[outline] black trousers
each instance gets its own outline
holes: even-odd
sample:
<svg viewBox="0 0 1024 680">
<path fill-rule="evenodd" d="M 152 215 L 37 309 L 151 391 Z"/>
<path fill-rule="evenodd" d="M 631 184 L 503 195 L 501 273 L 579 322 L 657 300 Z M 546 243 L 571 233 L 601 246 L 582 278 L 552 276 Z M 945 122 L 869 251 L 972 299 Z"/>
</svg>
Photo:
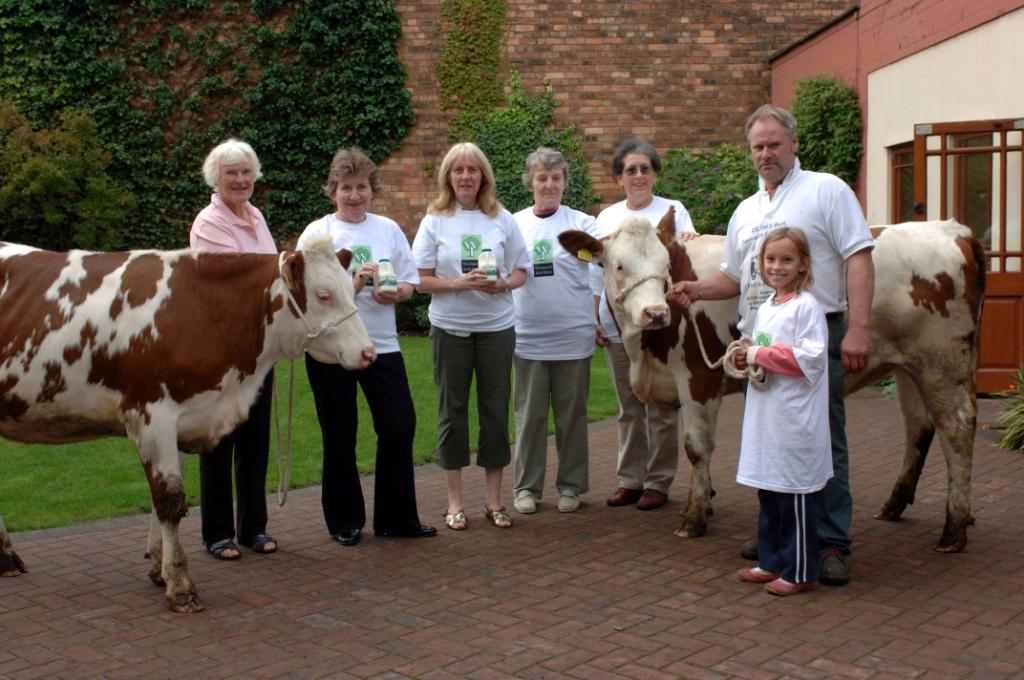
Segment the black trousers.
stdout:
<svg viewBox="0 0 1024 680">
<path fill-rule="evenodd" d="M 349 372 L 338 365 L 321 363 L 306 354 L 306 367 L 322 432 L 323 452 L 322 506 L 328 530 L 332 536 L 342 531 L 363 528 L 366 522 L 366 512 L 356 460 L 356 437 L 358 422 L 355 386 L 360 385 L 369 406 L 377 439 L 373 527 L 375 532 L 409 533 L 421 526 L 417 509 L 412 454 L 416 423 L 415 411 L 401 352 L 381 354 L 366 370 Z"/>
<path fill-rule="evenodd" d="M 273 398 L 274 374 L 272 370 L 265 380 L 256 401 L 249 410 L 248 419 L 227 436 L 210 452 L 200 454 L 200 502 L 203 541 L 208 546 L 223 540 L 237 538 L 238 543 L 250 547 L 258 535 L 266 533 L 267 517 L 266 493 L 265 489 L 268 461 L 271 410 Z M 237 500 L 237 532 L 232 510 L 232 462 L 234 463 L 235 493 Z"/>
</svg>

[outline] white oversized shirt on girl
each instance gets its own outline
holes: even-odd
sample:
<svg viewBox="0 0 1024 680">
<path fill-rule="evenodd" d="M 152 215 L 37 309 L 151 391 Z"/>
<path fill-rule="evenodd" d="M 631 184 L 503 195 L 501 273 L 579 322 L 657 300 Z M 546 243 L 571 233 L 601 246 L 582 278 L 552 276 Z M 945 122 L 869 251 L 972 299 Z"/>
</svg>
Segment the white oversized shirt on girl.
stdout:
<svg viewBox="0 0 1024 680">
<path fill-rule="evenodd" d="M 781 343 L 791 348 L 803 375 L 798 377 L 772 372 L 766 389 L 748 388 L 746 392 L 740 456 L 737 477 L 738 483 L 760 489 L 784 493 L 810 493 L 820 490 L 833 475 L 828 411 L 827 326 L 824 313 L 814 297 L 805 291 L 775 306 L 774 295 L 758 308 L 754 316 L 752 337 L 757 345 L 768 346 Z"/>
<path fill-rule="evenodd" d="M 617 230 L 622 222 L 628 218 L 646 218 L 655 229 L 670 206 L 675 208 L 675 231 L 677 237 L 684 232 L 695 232 L 689 213 L 680 201 L 667 199 L 653 195 L 651 202 L 641 210 L 628 209 L 625 199 L 604 209 L 597 217 L 597 227 L 600 238 Z M 607 304 L 604 289 L 602 268 L 595 264 L 592 268 L 591 279 L 592 295 L 601 297 L 599 308 L 600 321 L 610 341 L 621 342 L 616 325 Z"/>
<path fill-rule="evenodd" d="M 413 258 L 418 269 L 432 269 L 439 278 L 459 278 L 477 267 L 481 249 L 490 248 L 495 254 L 499 276 L 506 279 L 515 269 L 528 269 L 531 263 L 524 239 L 512 215 L 503 207 L 494 219 L 477 209 L 468 211 L 458 206 L 452 214 L 428 214 L 422 220 L 412 246 Z M 495 332 L 513 327 L 515 319 L 514 303 L 511 292 L 492 294 L 475 290 L 434 293 L 427 313 L 431 324 L 447 331 L 464 332 Z"/>
<path fill-rule="evenodd" d="M 596 237 L 596 221 L 592 216 L 563 205 L 549 217 L 537 217 L 531 206 L 513 215 L 520 228 L 531 255 L 532 265 L 527 270 L 526 284 L 512 292 L 515 304 L 516 356 L 532 360 L 574 360 L 589 357 L 594 353 L 596 322 L 590 285 L 589 265 L 566 251 L 558 241 L 558 235 L 567 230 L 580 230 Z"/>
<path fill-rule="evenodd" d="M 353 253 L 349 271 L 356 271 L 363 262 L 379 263 L 380 259 L 388 259 L 394 267 L 397 280 L 414 286 L 419 283 L 419 277 L 413 262 L 408 239 L 394 220 L 368 212 L 364 221 L 359 223 L 350 223 L 339 220 L 335 214 L 330 214 L 309 224 L 299 238 L 298 249 L 302 249 L 304 244 L 313 236 L 330 235 L 335 250 L 348 249 Z M 357 310 L 378 353 L 400 352 L 393 305 L 381 305 L 372 299 L 373 284 L 369 281 L 355 298 Z"/>
</svg>

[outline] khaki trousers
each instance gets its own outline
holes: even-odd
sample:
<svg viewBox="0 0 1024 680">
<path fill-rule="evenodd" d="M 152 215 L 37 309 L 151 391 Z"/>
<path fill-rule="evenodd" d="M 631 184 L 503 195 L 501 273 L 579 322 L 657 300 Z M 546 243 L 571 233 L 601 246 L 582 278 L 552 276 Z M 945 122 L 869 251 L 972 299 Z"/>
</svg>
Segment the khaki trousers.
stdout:
<svg viewBox="0 0 1024 680">
<path fill-rule="evenodd" d="M 630 386 L 629 379 L 629 360 L 622 343 L 611 342 L 604 350 L 620 407 L 618 422 L 619 441 L 617 467 L 618 486 L 630 489 L 653 489 L 667 494 L 676 473 L 678 461 L 678 423 L 679 409 L 645 404 L 637 399 Z"/>
<path fill-rule="evenodd" d="M 588 466 L 587 409 L 590 379 L 590 357 L 574 360 L 533 360 L 514 357 L 515 374 L 514 388 L 516 431 L 514 493 L 524 490 L 530 491 L 535 498 L 542 498 L 547 460 L 547 431 L 549 404 L 554 417 L 556 445 L 558 464 L 555 486 L 558 491 L 578 495 L 589 489 Z"/>
</svg>

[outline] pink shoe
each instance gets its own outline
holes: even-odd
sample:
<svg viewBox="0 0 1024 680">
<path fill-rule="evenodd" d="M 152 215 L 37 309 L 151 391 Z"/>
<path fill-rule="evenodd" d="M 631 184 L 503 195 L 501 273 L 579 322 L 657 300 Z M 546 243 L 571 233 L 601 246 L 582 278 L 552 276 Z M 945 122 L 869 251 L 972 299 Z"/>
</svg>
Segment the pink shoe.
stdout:
<svg viewBox="0 0 1024 680">
<path fill-rule="evenodd" d="M 771 594 L 779 596 L 788 596 L 798 594 L 805 591 L 813 589 L 817 586 L 817 581 L 813 581 L 797 583 L 791 583 L 780 578 L 765 584 L 764 589 Z"/>
<path fill-rule="evenodd" d="M 737 573 L 739 580 L 750 583 L 767 583 L 779 579 L 780 573 L 768 571 L 756 566 L 756 567 L 740 569 Z"/>
</svg>

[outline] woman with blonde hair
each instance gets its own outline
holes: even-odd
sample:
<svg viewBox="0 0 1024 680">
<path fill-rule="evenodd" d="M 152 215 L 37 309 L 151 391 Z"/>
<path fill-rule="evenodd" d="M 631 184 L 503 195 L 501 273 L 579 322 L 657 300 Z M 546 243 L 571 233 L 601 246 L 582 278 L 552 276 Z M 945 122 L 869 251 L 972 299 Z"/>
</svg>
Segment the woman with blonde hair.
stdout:
<svg viewBox="0 0 1024 680">
<path fill-rule="evenodd" d="M 468 409 L 471 384 L 475 375 L 480 426 L 476 463 L 485 469 L 485 518 L 498 528 L 511 528 L 512 522 L 501 502 L 502 471 L 511 461 L 508 427 L 512 359 L 515 346 L 515 312 L 511 291 L 524 283 L 530 260 L 525 242 L 514 219 L 495 197 L 494 175 L 488 159 L 474 143 L 455 144 L 444 157 L 438 175 L 438 193 L 421 222 L 412 249 L 420 280 L 418 290 L 432 295 L 429 311 L 431 344 L 438 397 L 438 463 L 445 472 L 448 494 L 445 523 L 452 530 L 464 530 L 468 526 L 462 494 L 462 469 L 470 464 Z M 481 254 L 494 254 L 495 266 L 489 273 L 480 261 Z"/>
</svg>

